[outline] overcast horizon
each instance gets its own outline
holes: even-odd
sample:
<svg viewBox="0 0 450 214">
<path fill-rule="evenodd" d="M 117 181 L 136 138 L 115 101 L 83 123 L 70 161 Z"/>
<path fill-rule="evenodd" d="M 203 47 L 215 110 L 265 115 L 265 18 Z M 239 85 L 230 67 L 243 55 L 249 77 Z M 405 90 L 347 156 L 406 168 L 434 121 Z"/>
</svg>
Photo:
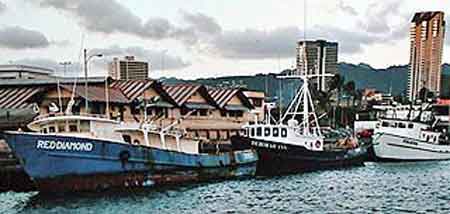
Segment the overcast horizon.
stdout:
<svg viewBox="0 0 450 214">
<path fill-rule="evenodd" d="M 41 66 L 58 69 L 60 73 L 64 69 L 57 63 L 65 61 L 73 62 L 71 69 L 74 74 L 80 69 L 81 49 L 86 48 L 92 53 L 101 53 L 106 56 L 102 59 L 94 59 L 90 68 L 90 76 L 104 75 L 106 68 L 105 63 L 115 57 L 134 55 L 137 59 L 151 62 L 151 78 L 172 77 L 187 79 L 224 76 L 249 75 L 261 73 L 272 73 L 292 67 L 295 63 L 295 55 L 296 41 L 304 39 L 304 1 L 249 0 L 245 1 L 231 0 L 224 2 L 201 0 L 187 2 L 182 0 L 151 1 L 127 0 L 0 0 L 0 64 L 16 63 Z M 387 0 L 382 2 L 374 0 L 365 1 L 347 0 L 316 0 L 307 2 L 306 21 L 306 38 L 310 40 L 323 39 L 339 43 L 339 61 L 356 64 L 365 63 L 375 68 L 384 68 L 394 65 L 404 65 L 409 63 L 409 24 L 415 12 L 426 11 L 444 11 L 449 21 L 450 4 L 436 1 L 425 2 L 418 0 Z M 450 38 L 446 38 L 444 50 L 443 63 L 450 63 Z M 446 37 L 450 36 L 450 29 L 446 30 Z"/>
</svg>

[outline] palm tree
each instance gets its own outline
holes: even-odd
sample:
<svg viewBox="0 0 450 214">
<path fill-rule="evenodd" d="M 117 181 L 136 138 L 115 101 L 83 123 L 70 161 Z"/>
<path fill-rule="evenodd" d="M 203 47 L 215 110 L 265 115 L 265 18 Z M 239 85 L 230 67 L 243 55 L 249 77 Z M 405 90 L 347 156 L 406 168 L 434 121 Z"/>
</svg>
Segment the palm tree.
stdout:
<svg viewBox="0 0 450 214">
<path fill-rule="evenodd" d="M 345 80 L 345 78 L 339 74 L 336 74 L 331 80 L 329 84 L 329 88 L 328 92 L 329 94 L 333 92 L 333 91 L 337 91 L 337 106 L 341 105 L 340 104 L 340 98 L 342 90 Z"/>
<path fill-rule="evenodd" d="M 354 81 L 351 81 L 347 82 L 344 86 L 344 92 L 350 97 L 354 100 L 354 97 L 356 92 L 355 89 L 356 91 L 355 83 Z M 350 99 L 348 99 L 347 102 L 347 107 L 350 106 Z"/>
</svg>

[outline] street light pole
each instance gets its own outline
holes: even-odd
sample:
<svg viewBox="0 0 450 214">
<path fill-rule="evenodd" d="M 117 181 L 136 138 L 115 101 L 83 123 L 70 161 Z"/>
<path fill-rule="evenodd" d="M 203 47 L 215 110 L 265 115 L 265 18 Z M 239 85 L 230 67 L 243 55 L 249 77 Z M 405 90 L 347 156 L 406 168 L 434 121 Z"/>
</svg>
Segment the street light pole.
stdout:
<svg viewBox="0 0 450 214">
<path fill-rule="evenodd" d="M 64 71 L 63 76 L 64 77 L 66 77 L 67 67 L 68 66 L 72 64 L 73 63 L 69 61 L 66 61 L 58 63 L 63 66 L 63 73 Z"/>
<path fill-rule="evenodd" d="M 85 110 L 87 114 L 89 112 L 88 107 L 89 103 L 88 94 L 88 63 L 91 58 L 92 60 L 92 57 L 103 57 L 103 54 L 98 54 L 87 56 L 87 49 L 84 49 L 84 65 L 85 83 Z"/>
</svg>

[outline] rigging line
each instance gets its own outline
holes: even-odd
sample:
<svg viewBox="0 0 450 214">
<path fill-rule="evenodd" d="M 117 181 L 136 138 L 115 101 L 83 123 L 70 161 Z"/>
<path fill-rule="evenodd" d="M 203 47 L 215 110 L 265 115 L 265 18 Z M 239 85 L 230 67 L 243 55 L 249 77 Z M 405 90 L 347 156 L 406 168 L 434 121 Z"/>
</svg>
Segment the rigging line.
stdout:
<svg viewBox="0 0 450 214">
<path fill-rule="evenodd" d="M 81 40 L 79 53 L 78 57 L 78 61 L 80 65 L 80 68 L 79 73 L 83 72 L 82 71 L 81 62 L 80 64 L 82 55 L 84 49 L 85 37 L 85 32 L 81 32 Z M 72 95 L 71 99 L 73 100 L 75 95 L 76 86 L 78 81 L 79 76 L 78 74 L 75 78 L 74 84 L 73 86 Z"/>
</svg>

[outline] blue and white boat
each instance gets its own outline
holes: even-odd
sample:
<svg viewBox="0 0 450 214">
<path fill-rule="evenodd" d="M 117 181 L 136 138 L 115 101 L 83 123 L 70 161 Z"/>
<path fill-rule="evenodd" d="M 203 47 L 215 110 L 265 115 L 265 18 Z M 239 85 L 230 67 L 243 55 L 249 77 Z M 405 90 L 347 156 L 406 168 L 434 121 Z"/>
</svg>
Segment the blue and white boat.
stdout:
<svg viewBox="0 0 450 214">
<path fill-rule="evenodd" d="M 157 186 L 223 179 L 254 175 L 256 169 L 257 155 L 253 150 L 229 151 L 219 151 L 214 154 L 200 153 L 199 148 L 203 140 L 186 138 L 183 130 L 176 130 L 174 124 L 166 127 L 159 127 L 149 123 L 131 125 L 106 118 L 92 115 L 87 116 L 66 114 L 48 117 L 40 117 L 27 126 L 34 132 L 8 131 L 0 134 L 16 155 L 27 174 L 32 178 L 41 193 L 91 191 L 129 187 Z"/>
</svg>

